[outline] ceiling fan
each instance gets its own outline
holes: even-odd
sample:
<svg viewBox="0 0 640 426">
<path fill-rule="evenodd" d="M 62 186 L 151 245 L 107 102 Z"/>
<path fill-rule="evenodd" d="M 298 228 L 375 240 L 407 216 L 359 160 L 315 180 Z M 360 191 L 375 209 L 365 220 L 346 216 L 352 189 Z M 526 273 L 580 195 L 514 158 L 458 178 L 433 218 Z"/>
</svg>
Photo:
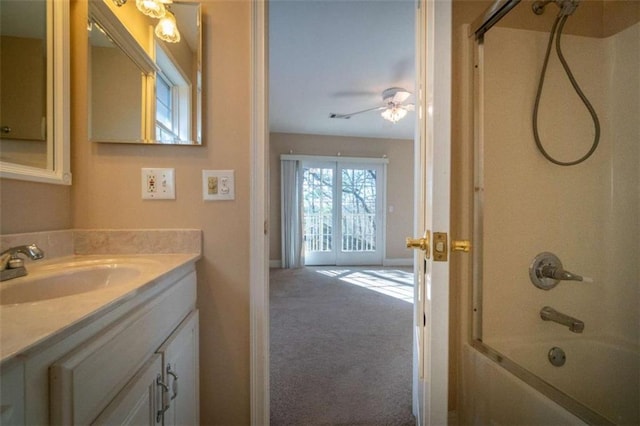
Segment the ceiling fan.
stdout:
<svg viewBox="0 0 640 426">
<path fill-rule="evenodd" d="M 404 117 L 408 111 L 413 111 L 415 107 L 413 103 L 407 104 L 402 103 L 407 100 L 411 95 L 411 93 L 402 88 L 394 87 L 387 89 L 382 92 L 382 97 L 384 105 L 346 114 L 330 113 L 329 118 L 349 119 L 353 116 L 359 114 L 372 111 L 382 111 L 381 116 L 385 119 L 393 123 L 395 123 Z"/>
</svg>

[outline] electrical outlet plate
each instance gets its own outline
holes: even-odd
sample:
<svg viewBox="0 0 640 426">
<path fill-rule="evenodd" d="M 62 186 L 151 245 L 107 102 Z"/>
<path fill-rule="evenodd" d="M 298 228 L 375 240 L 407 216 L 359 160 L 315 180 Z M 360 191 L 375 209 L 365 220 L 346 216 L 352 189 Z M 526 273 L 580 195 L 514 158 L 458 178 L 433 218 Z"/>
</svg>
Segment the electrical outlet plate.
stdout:
<svg viewBox="0 0 640 426">
<path fill-rule="evenodd" d="M 202 177 L 203 200 L 207 201 L 226 200 L 235 200 L 235 185 L 234 170 L 202 170 Z"/>
<path fill-rule="evenodd" d="M 142 178 L 141 183 L 142 199 L 158 200 L 159 199 L 175 199 L 175 174 L 173 168 L 142 168 Z"/>
</svg>

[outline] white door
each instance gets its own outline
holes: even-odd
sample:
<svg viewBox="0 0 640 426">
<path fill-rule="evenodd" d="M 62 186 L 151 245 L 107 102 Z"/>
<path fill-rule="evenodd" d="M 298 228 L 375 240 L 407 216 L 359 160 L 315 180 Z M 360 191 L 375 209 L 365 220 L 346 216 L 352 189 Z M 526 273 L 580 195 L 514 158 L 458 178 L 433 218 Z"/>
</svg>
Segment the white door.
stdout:
<svg viewBox="0 0 640 426">
<path fill-rule="evenodd" d="M 305 265 L 376 265 L 382 263 L 384 240 L 383 228 L 385 168 L 383 164 L 360 162 L 327 162 L 305 161 L 301 169 L 302 177 L 302 192 L 305 252 Z"/>
<path fill-rule="evenodd" d="M 414 309 L 414 410 L 418 425 L 447 425 L 448 369 L 449 263 L 448 258 L 449 235 L 450 177 L 451 39 L 451 0 L 427 0 L 418 4 L 416 53 L 419 81 L 419 108 L 416 144 L 416 235 L 424 238 L 414 240 L 414 246 L 419 246 L 415 256 L 415 286 L 416 290 Z"/>
</svg>

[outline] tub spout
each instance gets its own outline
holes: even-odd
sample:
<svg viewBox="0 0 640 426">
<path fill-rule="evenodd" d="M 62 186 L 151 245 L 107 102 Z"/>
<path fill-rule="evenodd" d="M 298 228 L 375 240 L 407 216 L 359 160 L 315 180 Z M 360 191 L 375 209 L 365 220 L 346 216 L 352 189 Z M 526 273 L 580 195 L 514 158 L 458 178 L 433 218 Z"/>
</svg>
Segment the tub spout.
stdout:
<svg viewBox="0 0 640 426">
<path fill-rule="evenodd" d="M 540 314 L 541 319 L 545 321 L 552 321 L 562 325 L 568 326 L 570 331 L 577 333 L 582 333 L 584 329 L 584 322 L 575 318 L 569 316 L 559 312 L 549 306 L 545 306 L 545 307 L 541 309 Z"/>
</svg>

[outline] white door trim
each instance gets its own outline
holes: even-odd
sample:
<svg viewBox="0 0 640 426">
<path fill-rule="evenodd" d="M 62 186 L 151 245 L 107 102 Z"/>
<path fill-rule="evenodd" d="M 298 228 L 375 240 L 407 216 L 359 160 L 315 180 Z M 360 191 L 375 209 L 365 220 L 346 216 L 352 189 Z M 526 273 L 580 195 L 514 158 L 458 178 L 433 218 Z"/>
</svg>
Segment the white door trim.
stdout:
<svg viewBox="0 0 640 426">
<path fill-rule="evenodd" d="M 250 104 L 251 113 L 250 130 L 250 242 L 250 411 L 251 425 L 269 425 L 270 414 L 269 401 L 269 288 L 268 276 L 269 272 L 268 255 L 269 251 L 268 195 L 268 93 L 267 82 L 268 72 L 267 5 L 266 0 L 253 0 L 251 4 L 251 12 L 250 81 L 252 82 Z"/>
</svg>

